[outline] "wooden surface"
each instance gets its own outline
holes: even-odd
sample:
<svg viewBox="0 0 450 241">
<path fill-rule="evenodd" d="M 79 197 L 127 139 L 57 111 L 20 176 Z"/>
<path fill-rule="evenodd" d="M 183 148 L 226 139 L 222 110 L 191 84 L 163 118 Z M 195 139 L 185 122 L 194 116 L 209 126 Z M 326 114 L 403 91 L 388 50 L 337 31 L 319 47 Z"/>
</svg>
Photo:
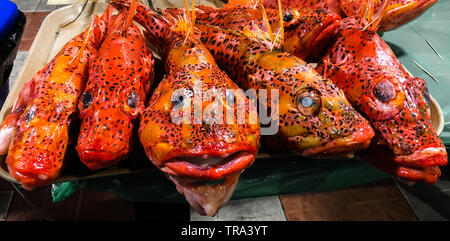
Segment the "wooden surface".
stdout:
<svg viewBox="0 0 450 241">
<path fill-rule="evenodd" d="M 254 211 L 245 214 L 240 208 L 255 205 L 270 205 L 263 208 L 282 208 L 286 220 L 416 220 L 416 218 L 395 184 L 390 178 L 379 182 L 371 183 L 353 188 L 349 188 L 327 192 L 308 194 L 298 194 L 277 196 L 269 198 L 242 200 L 231 200 L 230 206 L 237 205 L 236 208 L 224 209 L 224 212 L 240 212 L 240 220 L 253 220 L 257 215 L 259 220 L 270 220 L 271 216 L 258 215 L 258 208 L 253 208 Z M 110 193 L 102 191 L 82 190 L 75 193 L 63 202 L 53 203 L 49 187 L 44 187 L 31 192 L 24 192 L 28 199 L 54 220 L 136 220 L 136 209 L 132 202 L 125 200 Z M 43 220 L 43 217 L 27 204 L 19 194 L 15 192 L 6 220 L 11 221 L 34 220 Z M 20 47 L 20 51 L 28 51 L 42 21 L 49 12 L 26 12 L 27 24 Z M 12 185 L 0 179 L 0 190 L 12 190 Z M 140 214 L 146 213 L 144 209 L 145 205 L 140 204 L 138 210 Z M 168 213 L 175 208 L 171 204 L 165 206 Z M 221 215 L 225 217 L 237 217 L 232 213 Z M 26 0 L 21 0 L 20 4 L 26 8 Z M 184 209 L 189 209 L 187 205 L 176 205 Z M 166 210 L 162 207 L 159 213 L 163 214 Z M 163 207 L 156 204 L 151 206 Z M 40 8 L 45 8 L 41 3 Z M 278 203 L 273 198 L 279 199 Z"/>
<path fill-rule="evenodd" d="M 308 220 L 321 221 L 388 221 L 392 220 L 407 221 L 412 221 L 417 219 L 398 189 L 391 179 L 387 179 L 379 182 L 362 185 L 357 187 L 344 189 L 321 193 L 282 195 L 280 198 L 287 220 L 300 221 Z"/>
</svg>

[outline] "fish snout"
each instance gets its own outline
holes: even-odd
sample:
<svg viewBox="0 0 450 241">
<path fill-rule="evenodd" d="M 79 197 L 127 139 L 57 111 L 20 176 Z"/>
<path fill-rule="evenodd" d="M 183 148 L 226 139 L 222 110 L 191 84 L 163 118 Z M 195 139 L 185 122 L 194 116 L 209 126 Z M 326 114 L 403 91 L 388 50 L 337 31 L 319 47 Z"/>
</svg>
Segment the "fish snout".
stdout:
<svg viewBox="0 0 450 241">
<path fill-rule="evenodd" d="M 320 141 L 320 145 L 302 151 L 304 155 L 320 157 L 325 157 L 346 156 L 351 155 L 355 152 L 368 147 L 375 134 L 368 120 L 367 120 L 360 114 L 344 99 L 326 97 L 322 97 L 322 107 L 318 115 L 319 122 L 314 135 Z"/>
<path fill-rule="evenodd" d="M 19 151 L 7 156 L 6 162 L 8 166 L 9 173 L 13 176 L 15 180 L 19 181 L 24 189 L 29 190 L 33 190 L 35 187 L 49 184 L 59 175 L 59 171 L 63 163 L 57 161 L 55 154 L 50 152 L 47 150 L 39 148 L 30 148 L 28 149 Z"/>
<path fill-rule="evenodd" d="M 104 109 L 101 111 L 93 112 L 82 121 L 78 142 L 76 149 L 79 155 L 81 161 L 91 169 L 95 170 L 111 166 L 123 159 L 129 154 L 130 144 L 133 126 L 130 117 L 124 113 L 118 108 L 112 108 L 110 109 Z"/>
</svg>

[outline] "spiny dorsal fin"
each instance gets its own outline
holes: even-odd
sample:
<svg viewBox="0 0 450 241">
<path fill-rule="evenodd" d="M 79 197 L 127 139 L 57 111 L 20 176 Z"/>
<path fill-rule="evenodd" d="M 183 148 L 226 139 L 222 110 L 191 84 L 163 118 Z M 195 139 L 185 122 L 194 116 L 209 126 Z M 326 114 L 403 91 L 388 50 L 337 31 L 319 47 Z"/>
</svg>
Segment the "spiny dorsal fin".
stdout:
<svg viewBox="0 0 450 241">
<path fill-rule="evenodd" d="M 281 0 L 278 0 L 278 4 L 279 10 L 278 9 L 279 15 L 279 20 L 280 30 L 279 28 L 280 34 L 280 47 L 284 46 L 284 23 L 282 11 Z"/>
<path fill-rule="evenodd" d="M 178 32 L 183 34 L 185 37 L 184 43 L 186 42 L 188 38 L 193 37 L 194 33 L 195 13 L 194 8 L 195 10 L 195 0 L 192 0 L 192 13 L 189 9 L 189 6 L 187 0 L 184 0 L 185 8 L 185 12 L 183 16 L 178 16 L 178 19 L 175 24 L 172 28 L 172 31 Z"/>
<path fill-rule="evenodd" d="M 363 31 L 367 29 L 367 30 L 375 32 L 378 29 L 382 19 L 388 10 L 388 6 L 389 6 L 391 0 L 384 0 L 383 6 L 381 8 L 375 16 L 374 15 L 374 9 L 375 7 L 374 0 L 364 0 L 362 5 L 361 8 L 361 15 L 363 22 L 367 21 L 364 26 Z"/>
</svg>

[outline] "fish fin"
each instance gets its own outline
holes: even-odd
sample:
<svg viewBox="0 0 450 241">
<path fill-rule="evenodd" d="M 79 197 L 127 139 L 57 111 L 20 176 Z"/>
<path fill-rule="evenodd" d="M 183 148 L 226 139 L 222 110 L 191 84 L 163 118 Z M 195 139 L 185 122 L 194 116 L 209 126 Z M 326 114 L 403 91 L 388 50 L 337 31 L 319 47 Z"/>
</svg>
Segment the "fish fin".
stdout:
<svg viewBox="0 0 450 241">
<path fill-rule="evenodd" d="M 379 28 L 382 19 L 389 9 L 389 4 L 391 0 L 384 0 L 383 6 L 381 8 L 374 16 L 374 11 L 375 5 L 374 0 L 364 0 L 361 6 L 361 18 L 364 24 L 363 31 L 367 29 L 368 30 L 374 32 Z"/>
<path fill-rule="evenodd" d="M 224 8 L 229 8 L 227 9 L 236 8 L 254 8 L 259 2 L 263 3 L 262 0 L 229 0 L 227 4 L 224 5 Z"/>
<path fill-rule="evenodd" d="M 278 0 L 278 4 L 279 10 L 278 8 L 279 17 L 279 21 L 280 29 L 279 27 L 280 43 L 280 47 L 282 48 L 284 45 L 284 24 L 282 11 L 281 0 Z"/>
<path fill-rule="evenodd" d="M 131 24 L 136 13 L 137 7 L 138 3 L 139 5 L 140 0 L 131 0 L 131 2 L 130 7 L 129 7 L 127 16 L 123 31 L 122 33 L 126 33 L 128 29 Z"/>
<path fill-rule="evenodd" d="M 267 14 L 263 5 L 262 2 L 260 2 L 262 14 L 263 20 L 263 27 L 265 26 L 267 29 L 268 36 L 273 43 L 275 39 L 275 38 L 268 19 Z M 256 29 L 262 30 L 257 27 Z"/>
<path fill-rule="evenodd" d="M 69 63 L 69 65 L 73 65 L 72 64 L 78 57 L 83 51 L 85 49 L 88 42 L 93 32 L 94 28 L 94 23 L 98 21 L 98 17 L 99 16 L 95 15 L 94 19 L 91 23 L 86 33 L 85 38 L 82 44 L 75 54 L 74 56 Z"/>
<path fill-rule="evenodd" d="M 184 0 L 185 8 L 185 12 L 183 16 L 179 16 L 171 30 L 177 32 L 181 33 L 186 36 L 185 40 L 184 42 L 194 34 L 195 13 L 194 9 L 195 7 L 195 0 L 192 1 L 192 7 L 193 11 L 191 12 L 189 9 L 189 5 L 187 0 Z"/>
</svg>

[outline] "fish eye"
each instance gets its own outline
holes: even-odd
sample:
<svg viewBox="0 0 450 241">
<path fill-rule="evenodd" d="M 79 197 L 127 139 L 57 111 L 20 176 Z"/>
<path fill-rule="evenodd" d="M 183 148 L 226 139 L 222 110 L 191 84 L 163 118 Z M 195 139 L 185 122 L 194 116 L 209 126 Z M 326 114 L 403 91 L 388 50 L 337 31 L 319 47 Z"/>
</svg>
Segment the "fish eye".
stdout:
<svg viewBox="0 0 450 241">
<path fill-rule="evenodd" d="M 189 98 L 193 97 L 194 93 L 190 88 L 182 88 L 184 89 L 180 89 L 173 92 L 171 98 L 171 102 L 172 106 L 176 106 L 183 103 L 185 99 L 189 99 Z"/>
<path fill-rule="evenodd" d="M 184 96 L 182 95 L 177 95 L 176 97 L 172 99 L 172 106 L 174 106 L 178 105 L 182 103 L 184 99 Z"/>
<path fill-rule="evenodd" d="M 137 93 L 135 91 L 131 91 L 133 92 L 130 92 L 127 98 L 127 103 L 129 107 L 134 108 L 136 107 L 136 101 Z"/>
<path fill-rule="evenodd" d="M 84 92 L 82 95 L 82 103 L 84 108 L 88 108 L 92 102 L 92 94 L 89 92 Z"/>
<path fill-rule="evenodd" d="M 293 18 L 293 14 L 289 12 L 288 12 L 286 13 L 285 13 L 283 17 L 283 21 L 288 22 L 292 20 Z"/>
<path fill-rule="evenodd" d="M 385 103 L 395 98 L 396 93 L 395 88 L 392 82 L 386 79 L 383 79 L 377 83 L 374 87 L 372 91 L 375 97 L 381 101 Z"/>
<path fill-rule="evenodd" d="M 320 108 L 321 104 L 321 99 L 319 95 L 319 94 L 314 91 L 310 90 L 309 90 L 299 94 L 296 99 L 297 108 L 299 109 L 302 114 L 309 116 L 311 116 L 317 113 Z"/>
</svg>

